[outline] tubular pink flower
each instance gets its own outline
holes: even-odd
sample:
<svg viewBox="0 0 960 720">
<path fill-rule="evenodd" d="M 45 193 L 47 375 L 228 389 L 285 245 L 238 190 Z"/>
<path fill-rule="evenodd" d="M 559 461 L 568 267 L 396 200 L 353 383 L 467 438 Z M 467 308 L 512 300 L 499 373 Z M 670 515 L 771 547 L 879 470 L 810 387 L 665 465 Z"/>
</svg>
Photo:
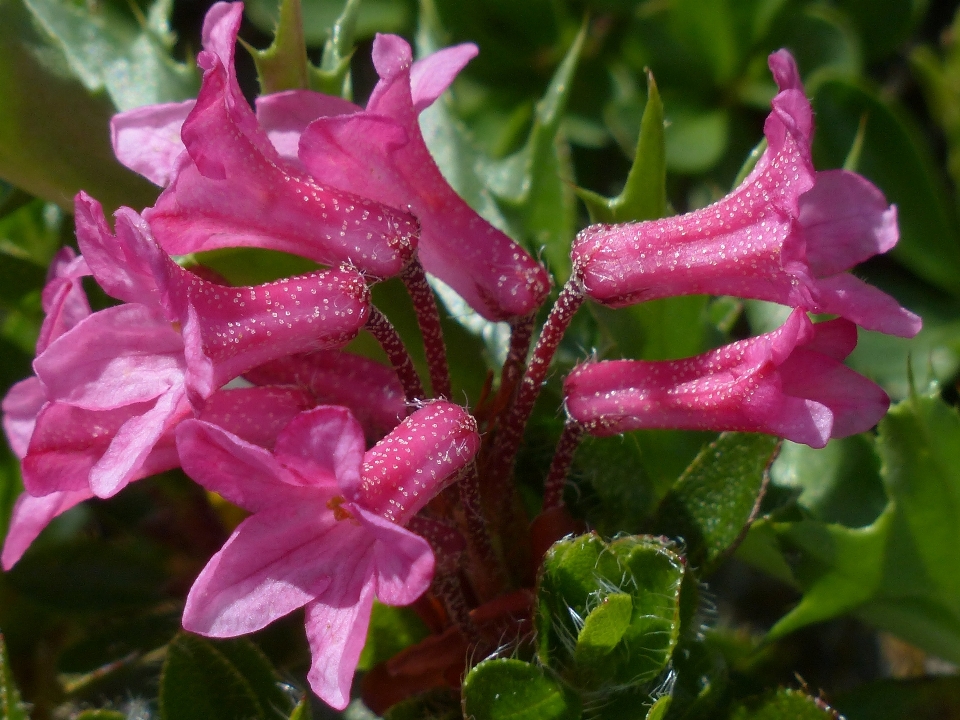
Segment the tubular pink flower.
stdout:
<svg viewBox="0 0 960 720">
<path fill-rule="evenodd" d="M 369 443 L 376 442 L 396 426 L 408 414 L 404 391 L 394 370 L 368 358 L 341 351 L 321 351 L 304 355 L 292 355 L 272 361 L 243 374 L 246 379 L 258 385 L 292 385 L 303 389 L 316 399 L 316 405 L 337 405 L 347 407 L 361 424 Z"/>
<path fill-rule="evenodd" d="M 780 329 L 684 360 L 651 362 L 625 360 L 583 364 L 574 370 L 563 383 L 567 413 L 593 435 L 606 436 L 639 429 L 662 428 L 763 432 L 815 447 L 823 447 L 831 437 L 843 437 L 868 430 L 883 417 L 890 400 L 880 387 L 841 364 L 856 345 L 856 326 L 844 318 L 813 325 L 802 310 L 795 310 Z"/>
<path fill-rule="evenodd" d="M 169 184 L 154 207 L 143 212 L 159 244 L 170 253 L 181 254 L 224 247 L 249 246 L 268 248 L 298 254 L 330 266 L 346 261 L 377 277 L 395 276 L 413 256 L 418 230 L 416 220 L 406 213 L 343 190 L 324 187 L 276 151 L 240 91 L 234 71 L 234 49 L 243 9 L 242 3 L 217 3 L 210 8 L 203 27 L 203 50 L 197 59 L 205 74 L 196 102 L 141 108 L 116 116 L 112 124 L 114 147 L 119 160 L 158 184 Z M 178 147 L 177 130 L 183 145 Z"/>
<path fill-rule="evenodd" d="M 865 328 L 910 338 L 920 330 L 921 318 L 899 306 L 894 299 L 845 272 L 862 261 L 891 249 L 899 239 L 895 207 L 887 204 L 881 192 L 861 175 L 841 170 L 814 172 L 811 156 L 813 118 L 809 101 L 805 97 L 795 62 L 785 49 L 771 55 L 768 62 L 780 89 L 764 127 L 768 147 L 745 182 L 717 203 L 684 215 L 640 223 L 592 226 L 579 233 L 571 255 L 588 297 L 615 308 L 656 298 L 700 293 L 762 299 L 814 312 L 838 314 Z"/>
<path fill-rule="evenodd" d="M 384 442 L 406 439 L 411 449 L 406 462 L 368 478 L 367 458 L 379 445 L 365 455 L 362 428 L 346 408 L 326 406 L 299 414 L 279 435 L 273 454 L 250 444 L 209 423 L 193 420 L 182 423 L 176 434 L 184 469 L 200 484 L 252 512 L 199 575 L 188 596 L 182 623 L 187 630 L 214 637 L 230 637 L 252 632 L 304 605 L 307 635 L 314 658 L 307 678 L 317 695 L 338 710 L 347 706 L 352 678 L 365 640 L 373 598 L 392 605 L 410 604 L 430 586 L 435 560 L 427 542 L 401 526 L 471 458 L 479 443 L 474 426 L 458 439 L 458 449 L 434 435 L 436 428 L 470 417 L 461 409 L 439 403 L 412 414 Z M 396 504 L 389 501 L 412 495 L 414 499 Z"/>
<path fill-rule="evenodd" d="M 77 237 L 90 270 L 108 293 L 127 303 L 92 314 L 53 342 L 36 359 L 33 366 L 51 402 L 42 409 L 23 465 L 25 486 L 35 496 L 59 490 L 79 490 L 76 472 L 57 472 L 62 466 L 60 447 L 70 456 L 83 449 L 96 460 L 89 472 L 89 486 L 97 496 L 109 497 L 139 475 L 162 437 L 194 406 L 197 410 L 219 387 L 249 369 L 286 354 L 337 347 L 350 340 L 366 322 L 369 296 L 361 275 L 348 269 L 326 271 L 255 287 L 233 288 L 208 282 L 179 267 L 156 245 L 144 220 L 127 207 L 118 211 L 116 236 L 108 230 L 100 205 L 81 193 L 76 201 Z M 84 411 L 102 413 L 93 429 L 100 439 L 110 439 L 106 450 L 95 449 L 70 419 Z"/>
<path fill-rule="evenodd" d="M 549 280 L 543 268 L 511 239 L 481 218 L 447 183 L 426 147 L 418 122 L 418 115 L 440 96 L 463 66 L 478 53 L 475 45 L 467 44 L 446 48 L 413 64 L 410 46 L 397 35 L 377 35 L 373 49 L 373 61 L 380 77 L 365 110 L 327 107 L 325 114 L 306 128 L 300 140 L 300 161 L 317 180 L 398 207 L 409 207 L 420 223 L 419 257 L 425 269 L 453 287 L 478 313 L 493 321 L 529 314 L 541 304 L 549 289 Z M 258 105 L 259 113 L 275 115 L 270 106 L 274 101 L 292 105 L 292 99 L 262 98 Z"/>
</svg>

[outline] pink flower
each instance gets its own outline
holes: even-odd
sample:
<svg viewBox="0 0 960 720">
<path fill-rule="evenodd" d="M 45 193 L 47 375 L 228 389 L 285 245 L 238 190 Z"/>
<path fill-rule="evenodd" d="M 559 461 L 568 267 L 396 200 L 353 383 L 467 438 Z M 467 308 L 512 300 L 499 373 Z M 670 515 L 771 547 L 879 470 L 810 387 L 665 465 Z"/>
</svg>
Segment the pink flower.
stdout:
<svg viewBox="0 0 960 720">
<path fill-rule="evenodd" d="M 315 399 L 317 404 L 346 406 L 364 429 L 368 442 L 375 442 L 392 430 L 407 414 L 405 395 L 395 370 L 363 356 L 333 350 L 301 355 L 293 355 L 275 360 L 243 374 L 248 381 L 262 385 L 291 385 L 303 389 Z"/>
<path fill-rule="evenodd" d="M 424 267 L 456 290 L 472 308 L 488 319 L 501 320 L 530 313 L 541 304 L 549 289 L 549 281 L 543 268 L 511 239 L 482 219 L 447 183 L 426 147 L 418 122 L 418 114 L 433 103 L 478 50 L 472 43 L 446 48 L 413 64 L 410 46 L 400 36 L 377 35 L 373 49 L 373 61 L 380 77 L 365 110 L 325 107 L 324 115 L 304 129 L 299 146 L 299 157 L 307 169 L 322 182 L 368 196 L 395 207 L 409 207 L 421 225 L 419 255 Z M 296 99 L 280 95 L 259 99 L 258 112 L 274 115 L 273 103 L 292 104 Z"/>
<path fill-rule="evenodd" d="M 357 195 L 320 185 L 296 165 L 283 159 L 269 140 L 240 91 L 234 71 L 234 48 L 243 8 L 242 3 L 217 3 L 208 11 L 203 30 L 203 50 L 197 59 L 205 74 L 197 101 L 140 108 L 115 117 L 111 126 L 118 159 L 160 185 L 170 183 L 154 207 L 143 212 L 159 244 L 170 253 L 181 254 L 224 247 L 255 246 L 295 253 L 332 266 L 347 261 L 364 271 L 381 278 L 397 274 L 414 255 L 418 225 L 410 215 Z"/>
<path fill-rule="evenodd" d="M 233 67 L 233 53 L 243 5 L 218 3 L 210 9 L 204 25 L 203 84 L 198 101 L 141 108 L 114 116 L 112 127 L 114 149 L 120 161 L 160 185 L 169 185 L 154 208 L 144 212 L 162 246 L 174 254 L 226 246 L 249 245 L 279 249 L 328 263 L 348 259 L 363 270 L 381 277 L 396 274 L 412 253 L 416 229 L 408 215 L 384 207 L 409 208 L 420 224 L 419 256 L 426 269 L 450 285 L 478 312 L 493 321 L 527 314 L 540 305 L 550 288 L 546 272 L 529 254 L 472 210 L 447 183 L 426 147 L 416 117 L 435 101 L 478 50 L 471 43 L 444 49 L 414 64 L 409 45 L 399 37 L 380 34 L 374 44 L 374 61 L 381 78 L 365 110 L 339 98 L 308 91 L 292 91 L 259 97 L 255 118 L 238 90 Z"/>
<path fill-rule="evenodd" d="M 474 421 L 461 407 L 438 401 L 412 414 L 383 441 L 365 454 L 362 429 L 346 408 L 326 406 L 299 414 L 280 434 L 273 454 L 250 444 L 207 422 L 186 420 L 178 430 L 178 445 L 185 470 L 200 484 L 252 512 L 199 575 L 188 596 L 182 623 L 187 630 L 214 637 L 230 637 L 252 632 L 305 605 L 307 635 L 314 660 L 307 678 L 317 695 L 338 710 L 347 706 L 352 677 L 365 640 L 373 598 L 392 605 L 410 604 L 430 586 L 435 560 L 426 541 L 402 527 L 471 459 L 480 445 Z"/>
<path fill-rule="evenodd" d="M 653 362 L 623 360 L 583 364 L 574 370 L 563 383 L 567 413 L 593 435 L 606 436 L 637 429 L 658 428 L 732 430 L 768 433 L 820 448 L 832 437 L 843 437 L 868 430 L 884 416 L 890 400 L 880 387 L 841 364 L 856 345 L 856 326 L 844 318 L 813 325 L 802 310 L 795 310 L 783 326 L 771 333 L 735 343 L 689 359 Z"/>
<path fill-rule="evenodd" d="M 813 120 L 810 104 L 804 94 L 794 59 L 783 49 L 771 55 L 768 62 L 780 89 L 764 127 L 768 146 L 752 172 L 739 187 L 717 203 L 684 215 L 639 223 L 591 226 L 579 234 L 571 255 L 588 297 L 615 308 L 655 298 L 702 293 L 760 299 L 821 313 L 834 313 L 868 329 L 911 338 L 920 330 L 921 318 L 899 306 L 894 299 L 845 271 L 860 262 L 891 249 L 899 239 L 895 207 L 889 206 L 878 189 L 861 176 L 842 170 L 814 172 L 811 156 Z"/>
<path fill-rule="evenodd" d="M 23 464 L 25 486 L 32 495 L 89 487 L 97 496 L 108 497 L 141 474 L 158 441 L 193 407 L 198 408 L 222 385 L 253 367 L 286 354 L 339 346 L 350 340 L 366 322 L 369 295 L 362 278 L 351 269 L 324 271 L 258 287 L 232 288 L 205 281 L 176 265 L 154 242 L 144 220 L 126 207 L 117 212 L 117 235 L 110 233 L 99 204 L 82 194 L 76 200 L 77 236 L 87 264 L 106 292 L 126 303 L 94 313 L 52 342 L 36 359 L 33 366 L 50 402 L 40 411 Z M 73 462 L 77 453 L 98 457 L 84 478 L 84 464 Z M 103 451 L 86 434 L 109 443 Z M 77 427 L 81 415 L 86 427 Z"/>
</svg>

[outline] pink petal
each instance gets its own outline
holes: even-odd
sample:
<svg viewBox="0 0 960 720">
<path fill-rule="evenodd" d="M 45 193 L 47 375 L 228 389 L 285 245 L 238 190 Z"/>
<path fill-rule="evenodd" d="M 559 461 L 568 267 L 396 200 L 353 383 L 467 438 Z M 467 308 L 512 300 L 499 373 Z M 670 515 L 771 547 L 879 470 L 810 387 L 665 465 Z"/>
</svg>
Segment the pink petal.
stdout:
<svg viewBox="0 0 960 720">
<path fill-rule="evenodd" d="M 21 494 L 14 505 L 6 538 L 0 556 L 0 563 L 4 570 L 10 570 L 40 533 L 52 520 L 83 501 L 94 496 L 87 489 L 73 492 L 55 492 L 42 497 L 35 497 L 25 493 Z"/>
<path fill-rule="evenodd" d="M 312 689 L 321 699 L 337 710 L 342 710 L 349 704 L 352 681 L 366 638 L 374 594 L 374 584 L 370 579 L 371 570 L 368 563 L 361 566 L 345 566 L 343 574 L 347 579 L 340 579 L 315 602 L 306 606 L 306 630 L 312 656 L 312 663 L 307 678 Z"/>
<path fill-rule="evenodd" d="M 337 521 L 313 488 L 290 489 L 286 493 L 285 501 L 262 508 L 239 525 L 222 549 L 212 557 L 195 582 L 187 597 L 183 618 L 183 628 L 208 636 L 231 637 L 253 632 L 309 602 L 329 588 L 338 586 L 352 573 L 369 574 L 370 543 L 365 532 L 350 521 Z"/>
<path fill-rule="evenodd" d="M 475 419 L 462 407 L 443 401 L 436 401 L 414 412 L 364 455 L 359 485 L 341 480 L 341 485 L 347 498 L 373 513 L 401 525 L 405 524 L 454 478 L 456 474 L 472 460 L 479 448 L 480 442 Z"/>
<path fill-rule="evenodd" d="M 234 97 L 234 82 L 225 64 L 209 53 L 200 54 L 206 71 L 196 106 L 183 125 L 182 136 L 190 158 L 181 158 L 175 181 L 166 189 L 154 207 L 144 212 L 158 241 L 168 252 L 180 254 L 223 247 L 242 246 L 263 247 L 298 254 L 328 265 L 349 261 L 366 272 L 382 277 L 397 274 L 413 255 L 418 227 L 412 217 L 362 197 L 322 187 L 280 157 L 244 100 Z"/>
<path fill-rule="evenodd" d="M 837 314 L 854 322 L 865 329 L 907 338 L 914 337 L 922 328 L 922 320 L 919 316 L 900 306 L 894 298 L 848 273 L 844 273 L 816 281 L 820 294 L 822 312 Z"/>
<path fill-rule="evenodd" d="M 258 97 L 255 102 L 257 120 L 281 158 L 299 168 L 300 164 L 298 154 L 300 137 L 307 126 L 320 117 L 348 114 L 360 111 L 359 107 L 341 98 L 307 90 L 291 90 Z"/>
<path fill-rule="evenodd" d="M 145 306 L 131 304 L 112 307 L 93 314 L 51 344 L 34 362 L 35 372 L 47 389 L 49 398 L 90 409 L 106 410 L 153 399 L 183 382 L 183 340 L 165 319 L 156 315 Z"/>
<path fill-rule="evenodd" d="M 101 204 L 81 191 L 75 198 L 75 220 L 78 243 L 90 269 L 97 281 L 110 296 L 131 303 L 144 304 L 159 310 L 160 302 L 157 286 L 156 267 L 163 259 L 163 254 L 152 238 L 149 228 L 143 218 L 128 208 L 122 208 L 117 212 L 116 235 L 111 232 L 106 222 Z"/>
<path fill-rule="evenodd" d="M 377 599 L 386 604 L 397 606 L 411 604 L 427 591 L 432 581 L 434 569 L 434 555 L 428 542 L 423 538 L 353 503 L 343 506 L 352 513 L 375 539 L 373 560 Z"/>
<path fill-rule="evenodd" d="M 277 460 L 300 475 L 302 486 L 313 486 L 356 485 L 360 479 L 360 467 L 364 457 L 365 444 L 362 428 L 347 408 L 332 406 L 323 406 L 298 414 L 280 434 L 277 440 L 275 452 Z"/>
<path fill-rule="evenodd" d="M 803 350 L 825 355 L 838 361 L 842 361 L 854 351 L 858 338 L 857 328 L 854 322 L 841 318 L 835 320 L 817 323 L 813 328 L 815 332 L 812 338 L 803 343 Z"/>
<path fill-rule="evenodd" d="M 363 427 L 368 441 L 375 442 L 396 426 L 407 413 L 404 391 L 394 370 L 368 358 L 340 351 L 321 351 L 305 355 L 293 355 L 273 361 L 246 373 L 245 378 L 257 384 L 291 385 L 302 388 L 312 394 L 318 404 L 342 405 L 348 407 Z"/>
<path fill-rule="evenodd" d="M 821 278 L 842 272 L 878 254 L 885 253 L 895 246 L 899 238 L 896 207 L 888 205 L 882 193 L 871 183 L 860 175 L 842 170 L 817 172 L 814 187 L 800 198 L 799 222 L 803 228 L 807 259 L 815 276 Z"/>
<path fill-rule="evenodd" d="M 285 468 L 264 448 L 245 441 L 220 427 L 204 421 L 189 419 L 181 422 L 176 431 L 177 445 L 183 470 L 192 478 L 207 489 L 217 493 L 239 507 L 255 512 L 293 497 L 284 493 L 291 492 L 300 484 L 298 479 Z M 331 483 L 326 498 L 332 498 L 337 488 Z"/>
<path fill-rule="evenodd" d="M 3 427 L 10 446 L 16 456 L 22 459 L 26 453 L 36 422 L 37 416 L 47 401 L 47 395 L 42 383 L 35 377 L 30 377 L 11 386 L 2 402 L 3 418 Z"/>
<path fill-rule="evenodd" d="M 257 387 L 226 389 L 215 392 L 205 403 L 198 419 L 220 427 L 245 441 L 272 450 L 279 433 L 295 416 L 313 405 L 310 397 L 296 387 Z"/>
<path fill-rule="evenodd" d="M 418 114 L 428 107 L 439 98 L 469 61 L 476 57 L 479 51 L 477 46 L 471 42 L 442 49 L 412 64 L 410 75 L 411 93 L 414 113 Z"/>
<path fill-rule="evenodd" d="M 65 247 L 60 250 L 53 259 L 48 274 L 48 279 L 42 293 L 42 307 L 46 315 L 40 329 L 36 349 L 38 354 L 44 351 L 51 342 L 72 328 L 92 313 L 81 283 L 82 277 L 91 274 L 84 258 L 78 257 L 71 248 Z"/>
<path fill-rule="evenodd" d="M 305 130 L 301 138 L 300 158 L 317 181 L 369 197 L 395 207 L 410 207 L 420 222 L 419 257 L 425 268 L 455 289 L 475 310 L 488 319 L 498 320 L 526 314 L 541 304 L 550 286 L 544 269 L 518 245 L 477 215 L 447 183 L 425 145 L 416 114 L 446 84 L 474 51 L 471 46 L 459 46 L 422 60 L 412 89 L 410 45 L 395 35 L 377 35 L 372 58 L 381 78 L 364 112 L 318 119 Z M 417 107 L 412 92 L 417 92 Z"/>
<path fill-rule="evenodd" d="M 110 124 L 113 149 L 118 161 L 160 187 L 165 187 L 173 178 L 177 158 L 185 149 L 180 137 L 181 127 L 196 101 L 191 99 L 178 103 L 168 103 L 141 107 L 114 115 Z"/>
<path fill-rule="evenodd" d="M 363 278 L 356 271 L 344 268 L 319 272 L 253 287 L 233 288 L 209 282 L 174 265 L 170 265 L 170 273 L 164 282 L 164 294 L 182 322 L 188 370 L 188 386 L 202 396 L 209 396 L 213 390 L 254 367 L 289 354 L 339 347 L 353 339 L 366 322 L 369 309 L 369 292 Z"/>
</svg>

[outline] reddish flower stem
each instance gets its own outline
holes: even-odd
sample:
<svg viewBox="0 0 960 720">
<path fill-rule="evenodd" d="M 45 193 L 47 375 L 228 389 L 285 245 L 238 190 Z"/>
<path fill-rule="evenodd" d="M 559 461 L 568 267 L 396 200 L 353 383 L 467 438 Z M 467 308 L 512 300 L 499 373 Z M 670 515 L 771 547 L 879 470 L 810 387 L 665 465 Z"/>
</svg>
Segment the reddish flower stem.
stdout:
<svg viewBox="0 0 960 720">
<path fill-rule="evenodd" d="M 465 528 L 467 532 L 469 562 L 468 573 L 481 603 L 493 598 L 503 589 L 504 573 L 499 559 L 490 541 L 490 531 L 483 513 L 478 473 L 476 463 L 472 462 L 464 469 L 458 482 L 460 502 L 464 515 Z"/>
<path fill-rule="evenodd" d="M 407 403 L 412 407 L 414 403 L 426 397 L 421 380 L 416 370 L 411 357 L 398 333 L 387 317 L 375 306 L 371 305 L 366 328 L 380 344 L 397 374 L 405 392 Z"/>
<path fill-rule="evenodd" d="M 407 266 L 400 276 L 412 300 L 422 338 L 429 371 L 433 397 L 452 398 L 451 382 L 438 306 L 434 295 L 427 281 L 425 272 L 418 259 L 414 258 Z"/>
<path fill-rule="evenodd" d="M 500 427 L 494 446 L 488 475 L 492 483 L 503 484 L 505 490 L 501 495 L 505 503 L 509 496 L 506 487 L 511 476 L 516 455 L 521 443 L 526 425 L 543 384 L 550 364 L 562 338 L 584 297 L 580 281 L 574 276 L 564 286 L 543 327 L 520 385 L 516 399 Z"/>
<path fill-rule="evenodd" d="M 500 393 L 508 392 L 510 396 L 507 401 L 512 400 L 515 393 L 517 384 L 525 366 L 531 343 L 535 319 L 535 313 L 517 319 L 511 323 L 511 335 L 508 353 L 501 372 Z"/>
<path fill-rule="evenodd" d="M 544 486 L 544 494 L 542 506 L 542 512 L 561 507 L 563 503 L 563 493 L 575 453 L 584 433 L 583 427 L 575 421 L 568 420 L 558 443 Z"/>
</svg>

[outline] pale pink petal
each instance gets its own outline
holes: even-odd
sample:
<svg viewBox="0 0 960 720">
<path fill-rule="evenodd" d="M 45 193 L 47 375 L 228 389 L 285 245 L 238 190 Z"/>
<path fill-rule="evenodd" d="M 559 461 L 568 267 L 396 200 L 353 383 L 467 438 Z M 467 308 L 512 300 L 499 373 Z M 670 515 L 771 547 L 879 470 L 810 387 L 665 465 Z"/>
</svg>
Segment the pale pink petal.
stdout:
<svg viewBox="0 0 960 720">
<path fill-rule="evenodd" d="M 848 273 L 844 273 L 817 281 L 821 301 L 820 312 L 837 314 L 854 322 L 865 329 L 907 338 L 914 337 L 922 328 L 922 320 L 919 316 L 900 306 L 894 298 Z"/>
<path fill-rule="evenodd" d="M 72 328 L 92 313 L 81 283 L 82 277 L 89 275 L 90 271 L 84 258 L 76 256 L 72 248 L 64 247 L 56 255 L 50 265 L 47 282 L 41 296 L 45 317 L 41 326 L 36 346 L 37 354 L 43 352 L 52 341 Z"/>
<path fill-rule="evenodd" d="M 312 689 L 320 698 L 337 710 L 343 710 L 350 702 L 350 689 L 358 661 L 366 639 L 374 595 L 374 584 L 371 577 L 372 570 L 369 562 L 362 565 L 344 566 L 343 577 L 314 602 L 306 606 L 306 632 L 312 655 L 312 663 L 307 678 Z"/>
<path fill-rule="evenodd" d="M 417 76 L 418 105 L 415 109 L 411 78 L 412 55 L 408 43 L 394 35 L 378 35 L 373 46 L 373 60 L 381 79 L 363 113 L 320 118 L 306 129 L 301 138 L 300 158 L 317 181 L 357 193 L 395 207 L 410 208 L 420 223 L 419 258 L 427 270 L 454 288 L 475 310 L 488 319 L 499 320 L 528 313 L 541 303 L 549 289 L 549 281 L 542 267 L 517 244 L 479 217 L 447 183 L 425 145 L 416 115 L 439 88 L 447 84 L 472 51 L 470 45 L 447 49 L 438 59 L 425 58 Z M 407 140 L 402 141 L 397 129 L 403 130 Z"/>
<path fill-rule="evenodd" d="M 201 53 L 206 69 L 198 103 L 184 124 L 182 136 L 190 157 L 181 159 L 174 182 L 163 193 L 154 207 L 144 212 L 159 243 L 168 252 L 180 254 L 223 247 L 244 246 L 262 247 L 298 254 L 328 265 L 348 261 L 377 277 L 396 275 L 413 255 L 418 227 L 413 217 L 361 197 L 321 186 L 281 158 L 245 103 L 232 98 L 232 83 L 226 67 L 210 53 Z"/>
<path fill-rule="evenodd" d="M 177 103 L 168 103 L 141 107 L 114 115 L 110 122 L 112 144 L 115 155 L 122 164 L 163 188 L 173 179 L 177 158 L 185 149 L 180 137 L 181 126 L 196 102 L 192 99 Z"/>
<path fill-rule="evenodd" d="M 436 401 L 414 412 L 364 455 L 360 481 L 357 485 L 341 477 L 341 485 L 347 498 L 368 510 L 398 524 L 405 524 L 439 492 L 472 460 L 479 448 L 480 441 L 475 420 L 463 407 L 444 401 Z"/>
<path fill-rule="evenodd" d="M 821 278 L 845 271 L 874 256 L 892 250 L 899 238 L 896 207 L 889 205 L 881 192 L 871 183 L 860 175 L 842 170 L 817 172 L 814 187 L 800 198 L 799 221 L 803 229 L 807 258 L 814 275 Z"/>
<path fill-rule="evenodd" d="M 410 75 L 411 94 L 414 112 L 418 114 L 435 102 L 449 86 L 457 75 L 480 51 L 474 43 L 465 43 L 442 49 L 412 64 Z"/>
<path fill-rule="evenodd" d="M 244 440 L 218 426 L 199 420 L 187 419 L 176 428 L 177 445 L 183 469 L 189 476 L 209 490 L 217 493 L 239 507 L 254 512 L 291 498 L 285 492 L 299 486 L 299 479 L 286 469 L 264 448 Z M 327 499 L 334 495 L 336 488 L 331 484 Z"/>
<path fill-rule="evenodd" d="M 130 482 L 145 476 L 144 465 L 163 435 L 190 412 L 183 388 L 178 386 L 170 389 L 158 398 L 152 408 L 127 420 L 118 430 L 102 456 L 91 469 L 89 477 L 90 488 L 98 497 L 107 498 L 117 493 Z"/>
<path fill-rule="evenodd" d="M 257 387 L 226 389 L 216 392 L 205 401 L 199 419 L 220 427 L 245 441 L 272 450 L 279 433 L 297 414 L 309 408 L 314 404 L 308 395 L 295 387 L 280 387 L 265 386 Z"/>
<path fill-rule="evenodd" d="M 67 333 L 56 340 L 34 362 L 34 370 L 47 389 L 49 398 L 91 409 L 111 409 L 156 398 L 172 387 L 183 383 L 183 339 L 167 322 L 143 305 L 128 304 L 105 309 L 88 317 Z"/>
<path fill-rule="evenodd" d="M 343 405 L 350 410 L 363 427 L 368 441 L 375 442 L 397 425 L 407 413 L 404 391 L 394 370 L 368 358 L 340 351 L 321 351 L 305 355 L 293 355 L 270 362 L 246 373 L 243 377 L 257 384 L 291 385 L 302 388 L 313 396 L 318 404 Z"/>
<path fill-rule="evenodd" d="M 365 444 L 362 428 L 347 408 L 332 406 L 323 406 L 298 414 L 277 438 L 275 452 L 277 460 L 300 475 L 304 486 L 321 486 L 354 485 L 360 481 L 360 467 L 364 457 Z"/>
<path fill-rule="evenodd" d="M 13 508 L 7 533 L 0 556 L 0 564 L 4 570 L 10 570 L 40 533 L 52 520 L 83 501 L 92 498 L 93 494 L 87 490 L 55 492 L 42 497 L 34 497 L 25 492 L 20 495 Z"/>
<path fill-rule="evenodd" d="M 343 582 L 343 577 L 369 565 L 369 541 L 364 530 L 351 522 L 337 522 L 313 489 L 290 488 L 285 491 L 285 501 L 262 508 L 239 525 L 222 549 L 212 557 L 191 588 L 184 607 L 183 625 L 186 630 L 214 637 L 231 637 L 253 632 L 309 602 L 329 588 Z"/>
<path fill-rule="evenodd" d="M 423 538 L 400 526 L 364 509 L 355 503 L 349 503 L 343 506 L 352 513 L 375 539 L 373 560 L 377 599 L 386 604 L 398 606 L 411 604 L 427 591 L 432 581 L 434 569 L 434 555 L 428 542 Z"/>
<path fill-rule="evenodd" d="M 301 166 L 298 155 L 300 137 L 307 126 L 315 120 L 321 117 L 354 113 L 360 111 L 359 107 L 342 98 L 308 90 L 290 90 L 258 97 L 255 102 L 257 120 L 272 144 L 282 158 L 297 167 Z"/>
<path fill-rule="evenodd" d="M 37 377 L 30 377 L 11 386 L 2 402 L 3 420 L 3 427 L 10 446 L 16 456 L 22 459 L 26 453 L 36 422 L 37 416 L 47 401 L 47 392 Z"/>
</svg>

